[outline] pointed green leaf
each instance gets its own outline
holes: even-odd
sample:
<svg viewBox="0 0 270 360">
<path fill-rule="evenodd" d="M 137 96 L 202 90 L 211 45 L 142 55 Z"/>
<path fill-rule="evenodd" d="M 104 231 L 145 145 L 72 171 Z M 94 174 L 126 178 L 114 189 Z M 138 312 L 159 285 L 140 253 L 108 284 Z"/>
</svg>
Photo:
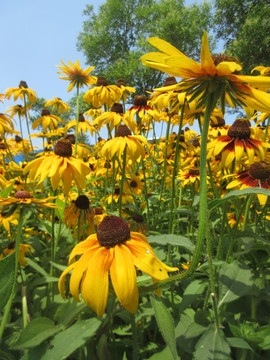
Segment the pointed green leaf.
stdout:
<svg viewBox="0 0 270 360">
<path fill-rule="evenodd" d="M 246 294 L 251 290 L 253 285 L 252 274 L 249 268 L 241 265 L 241 267 L 235 262 L 230 264 L 225 263 L 221 267 L 219 275 L 219 283 L 220 283 L 218 308 L 220 308 L 224 303 L 230 302 Z"/>
<path fill-rule="evenodd" d="M 186 288 L 183 295 L 182 300 L 182 301 L 179 305 L 179 312 L 181 312 L 194 302 L 197 298 L 203 294 L 208 284 L 208 282 L 207 281 L 199 280 L 195 280 L 189 284 Z"/>
<path fill-rule="evenodd" d="M 227 360 L 231 359 L 230 352 L 230 348 L 227 342 L 222 330 L 215 327 L 215 325 L 211 325 L 207 330 L 201 337 L 197 343 L 194 356 L 194 360 Z"/>
<path fill-rule="evenodd" d="M 48 318 L 36 318 L 29 323 L 22 331 L 17 341 L 12 347 L 14 349 L 25 349 L 34 347 L 39 345 L 45 340 L 54 335 L 61 330 L 61 326 L 55 326 L 54 322 Z"/>
<path fill-rule="evenodd" d="M 5 257 L 1 260 L 0 261 L 0 312 L 3 310 L 11 294 L 13 283 L 15 280 L 15 251 L 10 255 Z"/>
<path fill-rule="evenodd" d="M 96 318 L 91 318 L 91 319 L 79 321 L 70 327 L 64 330 L 57 334 L 51 342 L 51 346 L 49 350 L 44 355 L 40 360 L 64 360 L 77 349 L 83 345 L 95 334 L 102 321 Z"/>
<path fill-rule="evenodd" d="M 151 296 L 151 303 L 153 307 L 157 324 L 162 335 L 171 352 L 173 359 L 177 359 L 177 352 L 176 345 L 175 332 L 174 323 L 171 315 L 168 309 L 158 297 L 154 295 L 155 296 Z"/>
</svg>

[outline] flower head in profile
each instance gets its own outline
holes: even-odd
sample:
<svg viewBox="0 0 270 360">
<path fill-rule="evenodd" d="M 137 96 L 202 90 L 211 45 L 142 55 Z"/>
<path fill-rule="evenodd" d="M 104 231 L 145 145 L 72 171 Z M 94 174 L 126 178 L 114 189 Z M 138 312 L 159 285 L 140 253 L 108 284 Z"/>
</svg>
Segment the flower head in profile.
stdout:
<svg viewBox="0 0 270 360">
<path fill-rule="evenodd" d="M 248 168 L 244 171 L 238 172 L 237 174 L 233 174 L 226 177 L 234 177 L 234 180 L 227 185 L 227 189 L 235 188 L 239 188 L 241 190 L 247 188 L 257 187 L 270 190 L 270 164 L 263 161 L 255 162 Z M 267 196 L 262 194 L 257 194 L 260 203 L 263 207 L 267 200 Z"/>
<path fill-rule="evenodd" d="M 55 96 L 53 100 L 49 100 L 44 103 L 45 107 L 53 106 L 52 107 L 52 111 L 56 110 L 59 115 L 62 113 L 69 112 L 70 108 L 69 105 L 62 101 L 62 99 L 56 97 Z"/>
<path fill-rule="evenodd" d="M 222 111 L 224 112 L 226 101 L 231 107 L 247 105 L 254 109 L 267 112 L 270 108 L 270 95 L 263 91 L 256 89 L 259 88 L 270 86 L 270 77 L 264 76 L 252 76 L 238 75 L 242 68 L 235 58 L 222 54 L 211 55 L 209 48 L 207 36 L 207 32 L 205 31 L 202 38 L 201 57 L 201 64 L 189 58 L 176 48 L 165 41 L 155 37 L 148 39 L 149 43 L 160 50 L 162 52 L 154 52 L 146 54 L 141 57 L 141 61 L 145 65 L 183 79 L 179 84 L 166 87 L 166 90 L 182 90 L 186 91 L 188 95 L 192 95 L 192 100 L 197 99 L 197 107 L 205 106 L 206 98 L 211 93 L 214 97 L 215 103 L 220 99 Z"/>
<path fill-rule="evenodd" d="M 102 148 L 101 153 L 102 157 L 103 156 L 110 161 L 116 153 L 120 159 L 125 150 L 127 155 L 134 162 L 139 159 L 144 159 L 145 155 L 144 145 L 147 145 L 147 141 L 145 137 L 141 135 L 131 135 L 131 131 L 129 129 L 126 125 L 120 125 L 117 130 L 115 138 L 111 139 L 106 142 Z"/>
<path fill-rule="evenodd" d="M 86 177 L 90 172 L 90 168 L 81 160 L 72 156 L 72 144 L 67 140 L 59 140 L 54 147 L 54 152 L 40 157 L 30 162 L 23 170 L 24 175 L 29 173 L 29 178 L 35 181 L 39 179 L 38 184 L 42 184 L 46 178 L 50 178 L 53 190 L 56 190 L 61 180 L 62 180 L 64 187 L 64 194 L 67 195 L 70 189 L 73 179 L 80 190 L 86 186 Z"/>
<path fill-rule="evenodd" d="M 46 133 L 48 129 L 53 130 L 57 129 L 58 127 L 58 122 L 64 124 L 64 122 L 61 118 L 50 113 L 50 112 L 47 108 L 43 108 L 45 109 L 42 109 L 41 115 L 38 119 L 33 122 L 32 127 L 34 129 L 35 129 L 40 125 L 42 125 L 43 129 L 44 132 Z"/>
<path fill-rule="evenodd" d="M 18 191 L 12 196 L 5 198 L 0 197 L 0 207 L 2 207 L 14 205 L 18 206 L 19 205 L 25 206 L 30 205 L 34 205 L 42 207 L 52 208 L 56 208 L 57 207 L 55 203 L 50 203 L 49 201 L 53 199 L 55 199 L 55 197 L 51 197 L 40 199 L 34 198 L 28 191 L 22 190 L 23 191 Z"/>
<path fill-rule="evenodd" d="M 71 294 L 76 301 L 80 301 L 79 291 L 86 304 L 96 312 L 99 317 L 102 317 L 106 307 L 108 297 L 109 285 L 109 274 L 116 295 L 121 305 L 127 309 L 130 313 L 135 313 L 137 309 L 139 297 L 137 284 L 136 269 L 137 268 L 151 276 L 154 282 L 168 278 L 168 271 L 177 271 L 177 268 L 168 267 L 157 258 L 154 251 L 148 243 L 144 235 L 136 232 L 131 232 L 128 226 L 123 219 L 115 216 L 106 216 L 102 221 L 99 226 L 96 234 L 91 235 L 84 241 L 75 246 L 70 255 L 69 260 L 70 264 L 60 277 L 58 285 L 62 297 L 65 298 L 65 279 L 68 273 L 72 271 L 70 279 L 70 290 Z M 81 257 L 76 261 L 77 256 Z"/>
<path fill-rule="evenodd" d="M 28 262 L 27 261 L 25 258 L 25 255 L 26 253 L 31 254 L 33 249 L 34 248 L 30 245 L 26 244 L 21 244 L 20 243 L 19 248 L 18 262 L 20 266 L 26 266 Z M 3 250 L 3 254 L 0 254 L 0 260 L 5 256 L 11 255 L 15 250 L 15 242 L 10 242 L 8 246 Z"/>
<path fill-rule="evenodd" d="M 62 79 L 70 81 L 70 83 L 67 91 L 70 92 L 74 87 L 75 85 L 78 89 L 79 88 L 85 85 L 90 85 L 95 84 L 97 79 L 95 76 L 90 76 L 91 71 L 96 67 L 89 67 L 84 70 L 80 67 L 80 63 L 78 59 L 75 64 L 73 64 L 70 60 L 69 62 L 69 66 L 65 64 L 62 60 L 60 60 L 62 64 L 63 65 L 56 65 L 62 70 L 57 72 L 58 74 L 62 74 L 66 76 L 59 76 L 60 79 Z"/>
<path fill-rule="evenodd" d="M 18 88 L 8 88 L 5 93 L 5 95 L 9 100 L 13 94 L 13 97 L 15 102 L 18 98 L 19 97 L 22 101 L 26 96 L 30 103 L 35 103 L 37 99 L 37 96 L 35 92 L 31 89 L 29 89 L 27 84 L 25 81 L 21 81 Z"/>
</svg>

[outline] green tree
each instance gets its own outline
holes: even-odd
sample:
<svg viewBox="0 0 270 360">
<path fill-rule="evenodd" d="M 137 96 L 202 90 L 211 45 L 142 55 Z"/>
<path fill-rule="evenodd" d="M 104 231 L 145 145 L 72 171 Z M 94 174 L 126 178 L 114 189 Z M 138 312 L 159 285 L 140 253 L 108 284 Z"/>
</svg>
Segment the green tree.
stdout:
<svg viewBox="0 0 270 360">
<path fill-rule="evenodd" d="M 99 76 L 105 76 L 110 83 L 116 83 L 118 78 L 124 78 L 128 86 L 134 86 L 138 94 L 142 94 L 163 83 L 165 75 L 155 70 L 145 67 L 140 63 L 139 59 L 142 54 L 153 49 L 146 41 L 148 37 L 155 36 L 165 39 L 189 56 L 198 58 L 200 53 L 201 37 L 204 29 L 208 30 L 211 22 L 211 4 L 206 2 L 189 6 L 184 6 L 184 0 L 163 0 L 159 1 L 149 0 L 128 0 L 124 2 L 120 0 L 108 0 L 99 8 L 99 12 L 95 14 L 92 6 L 88 5 L 83 14 L 88 18 L 83 24 L 83 31 L 79 34 L 77 46 L 79 50 L 83 52 L 86 57 L 86 62 L 90 65 L 96 65 L 95 74 Z"/>
<path fill-rule="evenodd" d="M 215 0 L 215 13 L 214 17 L 217 31 L 217 36 L 225 40 L 225 45 L 226 53 L 237 57 L 243 66 L 243 71 L 248 74 L 254 67 L 260 65 L 269 66 L 270 52 L 270 5 L 269 0 L 240 0 L 236 1 L 232 0 Z"/>
</svg>

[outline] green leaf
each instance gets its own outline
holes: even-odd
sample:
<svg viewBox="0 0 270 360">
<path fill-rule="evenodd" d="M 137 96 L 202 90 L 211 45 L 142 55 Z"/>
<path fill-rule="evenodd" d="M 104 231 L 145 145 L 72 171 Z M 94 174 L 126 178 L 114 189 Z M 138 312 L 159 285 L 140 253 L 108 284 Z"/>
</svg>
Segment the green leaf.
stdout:
<svg viewBox="0 0 270 360">
<path fill-rule="evenodd" d="M 199 280 L 195 280 L 187 286 L 184 292 L 182 299 L 182 301 L 179 305 L 179 312 L 181 312 L 194 302 L 197 298 L 203 294 L 208 284 L 208 282 L 207 281 Z"/>
<path fill-rule="evenodd" d="M 92 319 L 78 321 L 73 325 L 57 334 L 51 342 L 51 346 L 49 350 L 42 356 L 40 360 L 61 360 L 65 359 L 77 349 L 83 345 L 95 334 L 102 321 L 96 318 L 90 318 Z"/>
<path fill-rule="evenodd" d="M 25 349 L 34 347 L 40 345 L 41 343 L 61 330 L 61 326 L 55 326 L 54 322 L 48 318 L 37 318 L 31 321 L 22 331 L 18 339 L 14 345 L 13 343 L 12 349 Z"/>
<path fill-rule="evenodd" d="M 219 308 L 224 304 L 232 301 L 246 294 L 251 290 L 253 285 L 252 274 L 249 268 L 242 266 L 240 267 L 235 261 L 234 263 L 228 264 L 226 263 L 222 265 L 220 270 L 219 277 L 220 288 L 219 291 L 219 301 L 218 306 Z"/>
<path fill-rule="evenodd" d="M 230 348 L 227 342 L 222 330 L 215 327 L 215 325 L 211 325 L 201 337 L 197 343 L 194 356 L 194 360 L 226 360 L 231 359 L 230 352 Z"/>
<path fill-rule="evenodd" d="M 10 255 L 5 257 L 1 260 L 0 261 L 0 312 L 3 310 L 6 304 L 7 303 L 12 291 L 12 287 L 15 280 L 15 251 Z"/>
<path fill-rule="evenodd" d="M 62 220 L 64 215 L 65 205 L 65 203 L 58 198 L 55 201 L 56 204 L 58 208 L 55 209 L 55 214 L 56 214 L 58 218 Z"/>
<path fill-rule="evenodd" d="M 231 337 L 229 338 L 227 337 L 226 339 L 230 347 L 232 347 L 251 350 L 253 349 L 250 346 L 244 339 L 235 337 Z"/>
<path fill-rule="evenodd" d="M 155 353 L 149 358 L 147 359 L 152 360 L 165 360 L 163 359 L 169 360 L 173 360 L 175 359 L 172 355 L 169 347 L 167 345 L 161 352 Z M 175 358 L 178 359 L 179 359 L 179 357 Z"/>
<path fill-rule="evenodd" d="M 174 323 L 171 315 L 168 309 L 164 304 L 158 297 L 154 295 L 155 296 L 151 296 L 151 303 L 154 310 L 156 320 L 160 331 L 164 339 L 170 350 L 173 357 L 173 359 L 177 359 L 177 352 L 176 345 L 175 332 Z"/>
<path fill-rule="evenodd" d="M 49 274 L 39 265 L 33 260 L 29 258 L 26 260 L 28 261 L 28 265 L 38 272 L 42 275 L 45 276 L 49 276 Z"/>
<path fill-rule="evenodd" d="M 42 286 L 48 283 L 57 282 L 59 281 L 59 278 L 54 277 L 50 276 L 45 276 L 37 278 L 31 282 L 31 287 L 38 286 Z"/>
<path fill-rule="evenodd" d="M 161 245 L 166 245 L 168 244 L 176 246 L 180 246 L 185 248 L 191 251 L 193 251 L 195 247 L 193 243 L 187 238 L 183 236 L 179 235 L 167 234 L 161 234 L 163 235 L 151 236 L 147 237 L 148 240 L 150 244 L 153 243 Z"/>
<path fill-rule="evenodd" d="M 13 186 L 15 182 L 15 180 L 14 180 L 11 185 L 7 187 L 7 188 L 0 192 L 0 197 L 5 198 L 7 198 L 8 194 L 9 195 L 13 188 Z"/>
<path fill-rule="evenodd" d="M 248 188 L 241 190 L 235 190 L 231 191 L 224 195 L 224 197 L 220 199 L 216 199 L 208 203 L 208 209 L 211 210 L 217 206 L 221 205 L 225 201 L 233 199 L 237 197 L 254 194 L 262 194 L 268 196 L 270 196 L 270 191 L 266 189 L 254 187 L 255 188 Z"/>
<path fill-rule="evenodd" d="M 83 302 L 79 303 L 72 298 L 67 301 L 58 307 L 56 314 L 56 319 L 62 324 L 66 326 L 70 323 L 72 323 L 77 315 L 82 311 L 87 308 L 87 305 Z"/>
</svg>

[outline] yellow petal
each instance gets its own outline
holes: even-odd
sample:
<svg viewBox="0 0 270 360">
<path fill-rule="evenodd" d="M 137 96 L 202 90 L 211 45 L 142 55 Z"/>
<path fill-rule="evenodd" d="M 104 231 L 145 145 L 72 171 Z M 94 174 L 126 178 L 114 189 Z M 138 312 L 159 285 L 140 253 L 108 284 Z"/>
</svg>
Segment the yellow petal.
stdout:
<svg viewBox="0 0 270 360">
<path fill-rule="evenodd" d="M 201 58 L 201 68 L 206 71 L 208 75 L 214 76 L 216 73 L 216 68 L 214 62 L 210 53 L 207 36 L 207 32 L 205 30 L 202 39 Z"/>
<path fill-rule="evenodd" d="M 133 261 L 130 250 L 124 245 L 117 246 L 116 245 L 114 249 L 114 260 L 111 265 L 110 272 L 112 283 L 116 294 L 119 301 L 129 312 L 134 313 L 136 312 L 138 305 L 138 290 L 136 280 L 136 273 Z"/>
</svg>

